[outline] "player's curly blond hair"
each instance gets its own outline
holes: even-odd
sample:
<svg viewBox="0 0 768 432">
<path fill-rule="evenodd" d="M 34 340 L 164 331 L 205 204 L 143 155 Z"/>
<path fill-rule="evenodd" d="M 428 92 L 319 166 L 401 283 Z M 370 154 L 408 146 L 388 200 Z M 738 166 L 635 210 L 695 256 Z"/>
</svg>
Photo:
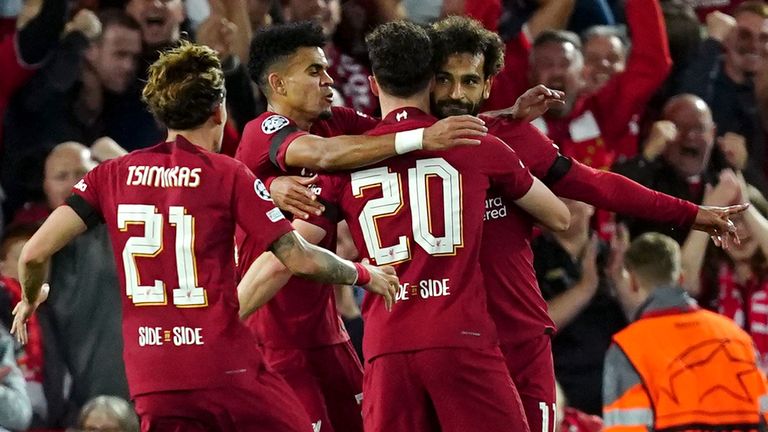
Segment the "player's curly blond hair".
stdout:
<svg viewBox="0 0 768 432">
<path fill-rule="evenodd" d="M 203 124 L 210 116 L 217 105 L 222 102 L 225 94 L 224 77 L 220 61 L 215 51 L 207 46 L 196 44 L 183 40 L 178 46 L 163 52 L 158 59 L 149 68 L 148 79 L 142 93 L 142 98 L 156 118 L 170 129 L 181 130 L 193 129 Z"/>
</svg>

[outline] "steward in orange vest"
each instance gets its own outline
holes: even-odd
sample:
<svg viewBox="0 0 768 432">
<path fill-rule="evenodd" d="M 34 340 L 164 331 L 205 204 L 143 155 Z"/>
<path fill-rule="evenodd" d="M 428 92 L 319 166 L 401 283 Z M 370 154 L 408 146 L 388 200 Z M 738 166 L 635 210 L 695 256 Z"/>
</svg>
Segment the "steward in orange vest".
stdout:
<svg viewBox="0 0 768 432">
<path fill-rule="evenodd" d="M 680 274 L 679 246 L 670 238 L 657 233 L 647 233 L 637 238 L 628 249 L 624 258 L 625 271 L 613 272 L 618 298 L 633 323 L 615 335 L 606 356 L 603 386 L 603 409 L 604 431 L 613 432 L 681 431 L 766 431 L 765 413 L 768 408 L 768 388 L 764 375 L 757 367 L 755 350 L 750 336 L 728 318 L 699 308 L 683 289 L 675 284 Z"/>
</svg>

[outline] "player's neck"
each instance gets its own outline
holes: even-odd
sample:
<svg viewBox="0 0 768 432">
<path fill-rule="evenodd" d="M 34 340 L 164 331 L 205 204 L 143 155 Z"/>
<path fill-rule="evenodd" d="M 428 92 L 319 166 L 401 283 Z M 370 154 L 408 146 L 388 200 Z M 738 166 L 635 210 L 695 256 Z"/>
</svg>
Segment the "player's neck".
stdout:
<svg viewBox="0 0 768 432">
<path fill-rule="evenodd" d="M 197 128 L 199 129 L 185 130 L 175 130 L 169 129 L 166 141 L 171 142 L 176 140 L 178 136 L 182 136 L 191 143 L 212 152 L 217 152 L 216 145 L 216 141 L 211 131 L 204 128 Z"/>
<path fill-rule="evenodd" d="M 288 118 L 289 119 L 296 123 L 299 128 L 308 132 L 316 118 L 309 118 L 304 111 L 296 109 L 288 105 L 280 103 L 279 101 L 269 101 L 267 109 L 270 111 Z"/>
<path fill-rule="evenodd" d="M 421 92 L 409 97 L 399 97 L 386 94 L 382 92 L 380 93 L 379 98 L 382 114 L 382 118 L 386 117 L 389 113 L 407 107 L 413 107 L 421 110 L 427 113 L 430 113 L 429 95 L 428 89 L 427 91 Z"/>
</svg>

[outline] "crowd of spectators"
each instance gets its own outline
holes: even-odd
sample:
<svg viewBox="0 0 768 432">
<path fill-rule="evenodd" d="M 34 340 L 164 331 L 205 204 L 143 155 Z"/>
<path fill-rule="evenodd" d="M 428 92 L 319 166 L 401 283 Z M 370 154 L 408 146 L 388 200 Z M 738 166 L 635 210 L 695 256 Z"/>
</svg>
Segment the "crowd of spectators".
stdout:
<svg viewBox="0 0 768 432">
<path fill-rule="evenodd" d="M 698 203 L 723 205 L 749 201 L 753 205 L 737 224 L 743 242 L 725 252 L 710 244 L 707 234 L 623 218 L 578 202 L 567 202 L 574 219 L 568 232 L 541 234 L 533 245 L 538 282 L 558 329 L 553 341 L 556 374 L 570 407 L 599 416 L 603 358 L 613 335 L 627 324 L 604 272 L 612 237 L 625 224 L 632 237 L 651 231 L 665 233 L 681 243 L 686 290 L 706 307 L 732 318 L 754 338 L 762 366 L 768 367 L 768 194 L 768 3 L 757 0 L 515 0 L 5 0 L 0 3 L 0 181 L 2 200 L 0 273 L 0 430 L 81 428 L 92 411 L 124 412 L 119 399 L 104 397 L 88 402 L 101 394 L 128 400 L 120 330 L 120 291 L 105 228 L 90 230 L 53 257 L 49 280 L 56 288 L 30 325 L 30 344 L 16 347 L 7 335 L 12 307 L 21 297 L 16 267 L 21 247 L 51 210 L 63 203 L 73 185 L 95 164 L 162 141 L 164 132 L 140 102 L 143 79 L 159 51 L 185 38 L 211 46 L 218 52 L 226 71 L 227 100 L 231 114 L 222 151 L 232 156 L 245 124 L 267 109 L 264 97 L 250 80 L 246 66 L 251 36 L 259 28 L 282 22 L 316 20 L 331 40 L 325 47 L 336 103 L 376 116 L 379 104 L 368 84 L 370 71 L 363 37 L 375 24 L 405 17 L 424 24 L 452 14 L 471 15 L 503 38 L 506 48 L 504 68 L 496 78 L 484 110 L 508 109 L 527 88 L 540 84 L 566 92 L 566 103 L 531 121 L 569 157 L 598 169 L 613 170 L 655 190 Z M 362 328 L 356 296 L 345 287 L 337 292 L 338 309 L 357 341 Z M 136 430 L 135 420 L 127 419 L 113 430 Z"/>
</svg>

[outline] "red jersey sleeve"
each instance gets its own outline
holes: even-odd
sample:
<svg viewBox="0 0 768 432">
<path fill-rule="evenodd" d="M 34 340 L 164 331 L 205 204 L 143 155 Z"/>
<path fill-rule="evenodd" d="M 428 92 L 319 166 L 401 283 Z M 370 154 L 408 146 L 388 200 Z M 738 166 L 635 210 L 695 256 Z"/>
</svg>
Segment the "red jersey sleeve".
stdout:
<svg viewBox="0 0 768 432">
<path fill-rule="evenodd" d="M 232 199 L 231 197 L 232 211 L 238 224 L 248 235 L 252 236 L 260 249 L 267 250 L 273 242 L 285 234 L 293 230 L 291 224 L 287 221 L 282 213 L 274 204 L 263 182 L 254 176 L 245 165 L 238 163 L 236 168 Z"/>
<path fill-rule="evenodd" d="M 91 207 L 100 213 L 101 203 L 99 189 L 99 185 L 103 184 L 102 181 L 102 173 L 108 168 L 108 164 L 103 164 L 97 166 L 89 172 L 77 183 L 72 187 L 72 193 L 80 197 Z"/>
<path fill-rule="evenodd" d="M 480 116 L 481 120 L 485 120 L 489 133 L 497 137 L 513 149 L 518 156 L 534 176 L 543 180 L 559 155 L 559 149 L 554 142 L 534 126 L 527 122 L 498 117 Z"/>
<path fill-rule="evenodd" d="M 592 168 L 573 160 L 573 164 L 566 175 L 559 181 L 552 186 L 552 190 L 559 196 L 585 202 L 606 210 L 629 216 L 667 223 L 687 228 L 692 225 L 698 212 L 698 206 L 690 202 L 649 189 L 621 175 Z"/>
<path fill-rule="evenodd" d="M 100 190 L 100 187 L 105 184 L 103 180 L 106 172 L 111 165 L 110 161 L 98 166 L 89 172 L 79 181 L 72 187 L 72 195 L 66 200 L 65 204 L 72 208 L 85 224 L 89 228 L 99 224 L 104 221 L 104 214 L 102 210 L 103 200 Z"/>
<path fill-rule="evenodd" d="M 379 122 L 379 120 L 361 112 L 345 107 L 332 107 L 332 117 L 328 122 L 334 124 L 334 128 L 339 134 L 348 135 L 362 135 L 375 127 Z"/>
<path fill-rule="evenodd" d="M 285 160 L 286 150 L 296 138 L 308 134 L 302 130 L 293 122 L 284 116 L 274 114 L 266 116 L 262 116 L 248 123 L 244 130 L 242 138 L 235 157 L 241 161 L 260 178 L 265 178 L 271 175 L 260 171 L 269 164 L 264 163 L 268 161 L 276 168 L 283 172 L 288 170 Z"/>
<path fill-rule="evenodd" d="M 363 113 L 346 107 L 332 107 L 332 116 L 325 120 L 315 122 L 310 130 L 311 133 L 324 137 L 333 137 L 341 135 L 362 135 L 375 127 L 379 122 L 379 120 Z"/>
<path fill-rule="evenodd" d="M 502 193 L 509 199 L 516 200 L 525 195 L 530 189 L 533 183 L 533 178 L 530 172 L 517 155 L 508 145 L 496 137 L 489 135 L 481 142 L 482 155 L 480 156 L 481 170 L 487 173 L 490 178 L 493 185 L 499 188 Z"/>
<path fill-rule="evenodd" d="M 341 173 L 337 174 L 319 174 L 316 184 L 309 187 L 317 193 L 319 201 L 325 206 L 325 211 L 320 215 L 314 215 L 312 213 L 306 221 L 325 230 L 326 233 L 335 231 L 336 225 L 344 219 L 340 209 L 342 176 L 349 174 Z"/>
</svg>

